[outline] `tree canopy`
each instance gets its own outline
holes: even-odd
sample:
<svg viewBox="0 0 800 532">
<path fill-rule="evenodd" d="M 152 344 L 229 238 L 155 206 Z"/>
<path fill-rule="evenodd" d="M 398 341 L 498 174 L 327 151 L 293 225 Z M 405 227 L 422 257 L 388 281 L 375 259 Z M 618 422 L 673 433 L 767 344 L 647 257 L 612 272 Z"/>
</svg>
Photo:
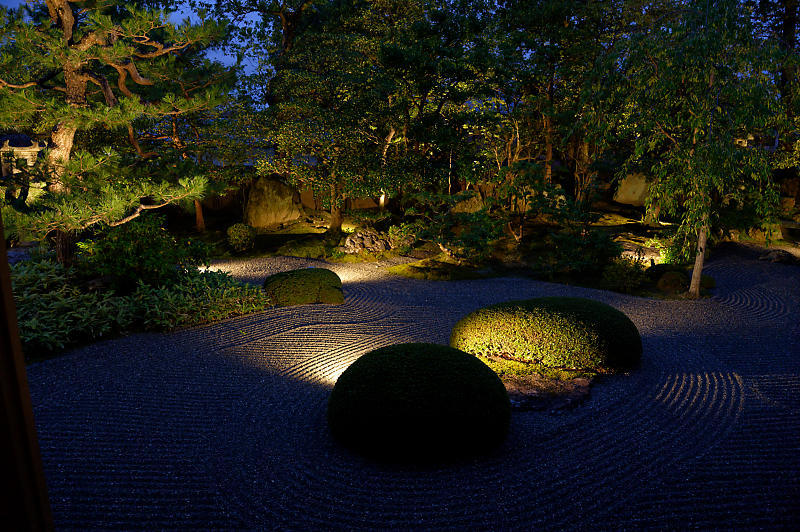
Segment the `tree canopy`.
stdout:
<svg viewBox="0 0 800 532">
<path fill-rule="evenodd" d="M 334 215 L 329 229 L 338 231 L 345 197 L 385 194 L 401 199 L 421 191 L 438 195 L 477 190 L 487 214 L 521 240 L 525 221 L 556 188 L 579 214 L 589 208 L 599 183 L 635 169 L 645 172 L 651 184 L 648 210 L 677 222 L 697 261 L 691 291 L 696 294 L 707 237 L 736 225 L 766 225 L 774 216 L 777 198 L 773 169 L 797 167 L 798 4 L 792 0 L 748 1 L 570 2 L 563 0 L 193 0 L 200 23 L 171 24 L 162 2 L 50 1 L 34 3 L 26 18 L 21 11 L 4 11 L 0 47 L 0 120 L 10 128 L 50 139 L 44 178 L 49 192 L 32 217 L 41 229 L 75 230 L 93 223 L 118 224 L 149 208 L 202 195 L 209 175 L 223 180 L 219 160 L 255 160 L 257 170 L 318 191 Z M 218 44 L 249 66 L 244 75 L 207 60 L 203 51 Z M 244 156 L 236 138 L 258 146 Z M 768 138 L 776 139 L 776 150 L 764 148 Z M 745 138 L 762 139 L 742 146 Z"/>
</svg>

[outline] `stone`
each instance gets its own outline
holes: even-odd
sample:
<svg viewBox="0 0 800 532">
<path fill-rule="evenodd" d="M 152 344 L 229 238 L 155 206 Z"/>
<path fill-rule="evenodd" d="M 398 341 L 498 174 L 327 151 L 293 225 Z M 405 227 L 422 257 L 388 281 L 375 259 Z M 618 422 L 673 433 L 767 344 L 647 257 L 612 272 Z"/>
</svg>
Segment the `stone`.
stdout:
<svg viewBox="0 0 800 532">
<path fill-rule="evenodd" d="M 379 207 L 377 202 L 371 198 L 354 198 L 349 200 L 350 202 L 350 209 L 354 210 L 375 209 Z"/>
<path fill-rule="evenodd" d="M 385 251 L 390 249 L 388 238 L 371 228 L 367 228 L 354 233 L 346 237 L 342 250 L 346 253 L 354 254 L 366 251 L 374 253 Z"/>
<path fill-rule="evenodd" d="M 295 220 L 303 214 L 301 207 L 295 200 L 296 195 L 294 189 L 274 178 L 260 177 L 253 183 L 245 211 L 245 222 L 253 228 L 264 228 Z"/>
<path fill-rule="evenodd" d="M 454 213 L 475 213 L 484 208 L 484 203 L 482 198 L 478 195 L 474 195 L 458 202 L 452 207 L 451 212 Z"/>
<path fill-rule="evenodd" d="M 615 202 L 640 207 L 644 206 L 649 192 L 649 185 L 645 175 L 640 173 L 628 174 L 622 181 L 621 181 L 613 198 Z"/>
<path fill-rule="evenodd" d="M 38 155 L 41 150 L 46 148 L 46 143 L 35 142 L 25 135 L 10 135 L 0 138 L 0 169 L 3 177 L 15 173 L 19 173 L 21 169 L 15 167 L 16 162 L 21 159 L 26 160 L 28 166 L 32 166 L 36 161 Z M 13 161 L 11 159 L 13 153 Z"/>
<path fill-rule="evenodd" d="M 316 197 L 314 190 L 312 188 L 308 188 L 300 192 L 300 201 L 302 206 L 307 209 L 312 210 L 321 210 L 321 204 Z"/>
<path fill-rule="evenodd" d="M 790 197 L 794 198 L 798 201 L 800 201 L 800 177 L 791 177 L 793 178 L 783 179 L 780 185 L 781 189 L 781 195 L 785 197 Z"/>
<path fill-rule="evenodd" d="M 793 197 L 780 197 L 779 209 L 780 213 L 784 215 L 790 215 L 794 211 L 796 204 L 796 199 Z"/>
<path fill-rule="evenodd" d="M 772 263 L 795 264 L 800 263 L 800 259 L 799 259 L 792 254 L 787 251 L 783 250 L 779 250 L 771 250 L 764 254 L 759 256 L 759 260 L 763 260 L 768 261 Z"/>
</svg>

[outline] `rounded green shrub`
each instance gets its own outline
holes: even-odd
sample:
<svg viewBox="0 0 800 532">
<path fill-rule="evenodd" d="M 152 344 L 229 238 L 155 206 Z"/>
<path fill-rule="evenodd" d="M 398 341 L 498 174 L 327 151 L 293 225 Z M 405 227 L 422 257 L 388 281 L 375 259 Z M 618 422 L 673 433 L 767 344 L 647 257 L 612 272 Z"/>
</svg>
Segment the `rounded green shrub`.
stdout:
<svg viewBox="0 0 800 532">
<path fill-rule="evenodd" d="M 248 225 L 243 223 L 237 223 L 227 228 L 227 241 L 229 246 L 236 252 L 243 252 L 253 248 L 254 246 L 256 233 L 255 229 Z"/>
<path fill-rule="evenodd" d="M 527 300 L 506 302 L 479 309 L 461 319 L 452 330 L 450 346 L 472 354 L 490 357 L 498 357 L 555 368 L 582 370 L 612 370 L 633 368 L 640 361 L 642 352 L 641 337 L 635 325 L 623 312 L 603 303 L 583 298 L 546 297 Z"/>
<path fill-rule="evenodd" d="M 462 351 L 441 345 L 418 343 L 410 343 L 384 347 L 365 354 L 345 370 L 338 380 L 330 396 L 327 413 L 329 427 L 334 437 L 348 447 L 377 459 L 395 462 L 418 462 L 447 461 L 487 452 L 502 442 L 507 434 L 510 421 L 510 402 L 504 386 L 497 375 L 479 359 Z"/>
<path fill-rule="evenodd" d="M 264 283 L 264 290 L 276 306 L 286 306 L 319 303 L 340 304 L 344 301 L 341 279 L 333 271 L 322 268 L 309 268 L 278 273 L 267 278 Z"/>
<path fill-rule="evenodd" d="M 686 267 L 677 264 L 665 263 L 658 263 L 660 264 L 655 264 L 649 267 L 645 270 L 645 274 L 650 281 L 657 282 L 666 272 L 674 272 L 685 273 Z"/>
<path fill-rule="evenodd" d="M 677 294 L 685 291 L 688 289 L 689 279 L 687 275 L 681 271 L 668 271 L 659 277 L 657 284 L 657 289 L 666 294 Z"/>
</svg>

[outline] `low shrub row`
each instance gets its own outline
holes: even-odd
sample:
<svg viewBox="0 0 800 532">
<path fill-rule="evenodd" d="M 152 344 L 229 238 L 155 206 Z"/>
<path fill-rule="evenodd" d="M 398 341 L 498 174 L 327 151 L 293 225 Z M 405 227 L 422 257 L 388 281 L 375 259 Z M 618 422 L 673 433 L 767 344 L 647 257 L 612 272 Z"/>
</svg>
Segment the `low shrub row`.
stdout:
<svg viewBox="0 0 800 532">
<path fill-rule="evenodd" d="M 239 283 L 228 275 L 220 272 L 188 270 L 174 277 L 169 284 L 149 285 L 140 281 L 133 290 L 119 295 L 113 290 L 96 289 L 72 269 L 67 269 L 47 257 L 17 263 L 11 267 L 12 281 L 21 339 L 28 358 L 35 359 L 59 349 L 113 335 L 145 330 L 164 330 L 206 323 L 228 317 L 250 313 L 271 307 L 270 299 L 259 288 Z"/>
</svg>

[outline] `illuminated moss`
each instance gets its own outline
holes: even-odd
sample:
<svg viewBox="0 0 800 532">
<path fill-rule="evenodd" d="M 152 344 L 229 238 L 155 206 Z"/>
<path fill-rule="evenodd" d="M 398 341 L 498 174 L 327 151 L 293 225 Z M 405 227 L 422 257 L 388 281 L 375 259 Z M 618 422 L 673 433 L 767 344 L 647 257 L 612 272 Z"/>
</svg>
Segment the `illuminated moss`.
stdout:
<svg viewBox="0 0 800 532">
<path fill-rule="evenodd" d="M 286 306 L 319 303 L 340 304 L 344 301 L 341 281 L 337 274 L 330 270 L 322 268 L 308 268 L 279 273 L 268 277 L 264 283 L 264 290 L 276 306 Z"/>
<path fill-rule="evenodd" d="M 503 303 L 480 309 L 462 318 L 452 330 L 450 345 L 465 352 L 486 357 L 498 357 L 547 367 L 587 371 L 610 371 L 634 367 L 640 361 L 642 350 L 641 338 L 636 327 L 625 314 L 603 303 L 583 298 L 570 298 L 551 297 Z"/>
<path fill-rule="evenodd" d="M 442 345 L 412 343 L 385 347 L 363 355 L 340 376 L 331 394 L 328 406 L 328 423 L 334 437 L 352 449 L 378 459 L 395 462 L 419 462 L 446 461 L 486 452 L 501 443 L 507 434 L 510 418 L 510 404 L 507 393 L 498 376 L 477 358 L 458 350 Z"/>
</svg>

